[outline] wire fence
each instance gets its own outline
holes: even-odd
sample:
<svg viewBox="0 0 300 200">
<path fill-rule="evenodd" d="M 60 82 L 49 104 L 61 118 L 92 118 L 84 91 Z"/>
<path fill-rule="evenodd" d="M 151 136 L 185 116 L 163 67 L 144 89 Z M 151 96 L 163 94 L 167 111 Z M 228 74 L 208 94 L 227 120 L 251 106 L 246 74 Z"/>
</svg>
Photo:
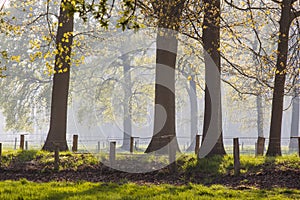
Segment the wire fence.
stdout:
<svg viewBox="0 0 300 200">
<path fill-rule="evenodd" d="M 78 141 L 78 152 L 86 153 L 109 152 L 109 145 L 112 141 L 116 142 L 117 152 L 125 152 L 129 150 L 122 148 L 126 143 L 128 146 L 130 138 L 124 140 L 123 138 L 119 137 L 111 137 L 103 138 L 96 136 L 79 136 Z M 24 134 L 24 149 L 37 150 L 41 149 L 46 139 L 46 136 L 37 134 Z M 251 154 L 255 155 L 256 153 L 257 142 L 258 138 L 256 137 L 239 137 L 240 154 Z M 16 150 L 20 149 L 21 143 L 20 134 L 11 134 L 0 137 L 0 143 L 2 143 L 2 148 L 5 150 Z M 290 138 L 281 138 L 280 144 L 283 155 L 290 154 L 298 152 L 298 140 Z M 191 137 L 177 137 L 178 144 L 181 152 L 186 153 L 193 153 L 195 148 L 195 139 L 191 141 Z M 151 137 L 133 137 L 133 144 L 135 152 L 144 152 L 151 141 Z M 224 137 L 223 141 L 225 149 L 228 154 L 233 154 L 233 137 Z M 67 142 L 69 149 L 72 149 L 73 141 L 73 134 L 67 134 Z M 269 138 L 265 138 L 264 149 L 265 154 L 269 142 Z M 200 145 L 202 138 L 200 135 Z"/>
</svg>

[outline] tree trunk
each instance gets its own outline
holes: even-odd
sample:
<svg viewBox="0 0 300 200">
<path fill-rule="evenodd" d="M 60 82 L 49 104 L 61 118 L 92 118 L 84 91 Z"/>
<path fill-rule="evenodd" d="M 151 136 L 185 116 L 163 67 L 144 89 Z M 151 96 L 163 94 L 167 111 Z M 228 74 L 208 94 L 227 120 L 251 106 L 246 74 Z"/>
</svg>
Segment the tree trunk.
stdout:
<svg viewBox="0 0 300 200">
<path fill-rule="evenodd" d="M 124 111 L 123 130 L 123 143 L 121 148 L 127 151 L 131 150 L 130 149 L 130 139 L 132 135 L 132 126 L 131 111 L 132 107 L 130 95 L 132 94 L 131 76 L 130 69 L 130 62 L 128 57 L 126 56 L 123 57 L 123 63 L 124 83 L 124 100 L 123 105 Z"/>
<path fill-rule="evenodd" d="M 180 18 L 185 0 L 169 0 L 167 1 L 154 1 L 152 4 L 158 16 L 158 30 L 156 42 L 157 47 L 156 52 L 156 66 L 155 99 L 154 122 L 154 133 L 149 145 L 145 152 L 148 153 L 152 152 L 167 153 L 168 151 L 168 145 L 174 145 L 174 149 L 179 150 L 176 135 L 175 105 L 175 72 L 178 40 L 177 39 L 177 32 L 179 28 Z"/>
<path fill-rule="evenodd" d="M 297 137 L 299 133 L 299 105 L 300 101 L 298 94 L 299 96 L 299 90 L 298 85 L 296 85 L 294 91 L 294 96 L 292 102 L 292 114 L 291 131 L 290 136 L 293 137 Z M 289 148 L 289 152 L 296 152 L 298 149 L 298 142 L 297 138 L 292 138 L 290 139 Z"/>
<path fill-rule="evenodd" d="M 196 140 L 196 136 L 198 133 L 198 111 L 197 96 L 195 78 L 194 74 L 189 82 L 190 83 L 189 94 L 190 103 L 191 119 L 191 132 L 190 137 L 191 143 L 189 147 L 188 146 L 187 151 L 194 151 L 195 149 Z"/>
<path fill-rule="evenodd" d="M 73 39 L 72 32 L 73 34 L 73 14 L 69 13 L 67 9 L 63 9 L 61 5 L 60 10 L 60 14 L 58 22 L 58 27 L 56 39 L 56 46 L 58 53 L 55 58 L 55 63 L 54 68 L 55 72 L 53 80 L 52 97 L 51 107 L 50 126 L 46 141 L 43 147 L 43 150 L 54 151 L 58 147 L 60 151 L 64 151 L 68 150 L 66 138 L 67 112 L 68 95 L 69 87 L 70 71 L 70 67 L 71 47 Z"/>
<path fill-rule="evenodd" d="M 256 85 L 260 88 L 256 89 L 258 90 L 258 93 L 256 97 L 257 118 L 257 127 L 258 137 L 264 137 L 264 131 L 263 127 L 264 121 L 263 115 L 264 117 L 263 108 L 263 100 L 262 91 L 261 89 L 258 81 L 256 81 Z M 256 60 L 256 55 L 253 55 L 253 60 L 256 67 L 256 75 L 257 77 L 261 77 L 261 73 L 262 73 L 258 66 L 259 66 L 259 64 Z M 253 41 L 253 50 L 255 51 L 259 51 L 258 44 L 259 43 L 257 39 Z M 257 30 L 257 34 L 260 34 L 260 30 Z M 263 6 L 262 4 L 259 5 Z"/>
<path fill-rule="evenodd" d="M 222 130 L 222 121 L 221 98 L 221 89 L 220 72 L 221 68 L 220 64 L 221 62 L 219 49 L 220 47 L 220 0 L 204 0 L 204 4 L 205 6 L 204 10 L 203 33 L 203 41 L 204 49 L 206 52 L 204 56 L 205 62 L 205 78 L 206 82 L 205 93 L 205 97 L 204 120 L 203 129 L 202 146 L 208 151 L 202 156 L 225 155 L 226 153 L 224 147 L 223 141 Z M 209 146 L 212 145 L 211 147 L 203 146 L 206 141 Z M 213 135 L 218 138 L 209 138 Z M 214 69 L 211 69 L 215 67 L 219 69 L 215 71 Z M 213 110 L 211 106 L 217 106 Z M 207 141 L 213 139 L 214 142 L 209 141 Z M 199 153 L 201 153 L 202 147 Z M 210 87 L 207 85 L 210 84 Z"/>
<path fill-rule="evenodd" d="M 160 44 L 168 43 L 177 50 L 177 42 L 176 36 L 170 35 L 168 38 L 164 33 L 163 37 L 159 32 L 157 35 L 156 66 L 156 73 L 155 96 L 155 100 L 154 123 L 154 134 L 150 143 L 145 153 L 149 153 L 161 149 L 169 144 L 171 140 L 175 139 L 176 135 L 175 118 L 175 77 L 176 53 L 175 53 L 161 49 L 159 49 Z M 162 106 L 159 109 L 157 105 Z"/>
<path fill-rule="evenodd" d="M 258 137 L 264 137 L 263 122 L 264 121 L 263 114 L 263 100 L 261 94 L 258 94 L 257 98 L 256 96 L 257 110 L 257 125 Z"/>
<path fill-rule="evenodd" d="M 278 46 L 278 53 L 276 65 L 276 71 L 274 89 L 273 93 L 271 122 L 270 129 L 269 144 L 266 156 L 281 156 L 281 134 L 282 122 L 283 106 L 284 92 L 286 71 L 288 48 L 288 40 L 290 24 L 291 20 L 290 21 L 291 13 L 291 0 L 286 0 L 281 2 L 281 17 L 279 22 L 280 30 Z"/>
</svg>

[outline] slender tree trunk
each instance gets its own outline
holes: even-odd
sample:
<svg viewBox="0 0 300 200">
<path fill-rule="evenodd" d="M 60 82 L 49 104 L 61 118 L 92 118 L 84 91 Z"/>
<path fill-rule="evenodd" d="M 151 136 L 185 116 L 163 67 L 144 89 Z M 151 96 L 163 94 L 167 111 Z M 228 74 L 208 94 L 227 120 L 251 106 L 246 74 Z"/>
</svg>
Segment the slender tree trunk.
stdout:
<svg viewBox="0 0 300 200">
<path fill-rule="evenodd" d="M 63 9 L 61 5 L 60 10 L 60 14 L 58 22 L 58 27 L 56 39 L 56 44 L 58 53 L 55 58 L 55 64 L 54 68 L 55 72 L 53 80 L 52 97 L 51 107 L 50 126 L 46 141 L 43 147 L 43 150 L 54 151 L 57 147 L 62 151 L 68 150 L 66 138 L 67 112 L 67 107 L 69 86 L 70 72 L 70 67 L 71 47 L 73 39 L 73 14 L 69 13 L 67 9 Z"/>
<path fill-rule="evenodd" d="M 220 47 L 220 0 L 204 0 L 204 4 L 205 6 L 204 11 L 203 34 L 203 40 L 204 48 L 207 54 L 204 56 L 205 60 L 205 77 L 206 81 L 205 94 L 204 122 L 203 127 L 203 131 L 202 144 L 203 144 L 207 136 L 213 134 L 209 131 L 217 131 L 219 136 L 216 143 L 207 155 L 207 156 L 220 155 L 225 155 L 226 153 L 224 148 L 222 132 L 221 95 L 221 85 L 220 78 L 221 62 L 219 49 Z M 207 85 L 207 84 L 212 78 L 215 82 L 213 87 L 215 91 L 209 91 Z M 212 100 L 219 102 L 218 108 L 213 109 L 217 113 L 212 113 Z M 209 68 L 216 67 L 211 65 L 211 63 L 210 58 L 218 68 L 218 74 L 216 74 Z M 210 118 L 213 116 L 217 117 L 213 119 Z M 213 129 L 209 129 L 210 126 L 214 127 Z M 212 98 L 218 98 L 216 99 L 210 99 Z"/>
<path fill-rule="evenodd" d="M 276 65 L 276 71 L 274 89 L 273 93 L 271 122 L 270 129 L 269 144 L 266 156 L 281 156 L 281 132 L 282 124 L 283 104 L 285 83 L 286 71 L 288 48 L 288 41 L 289 31 L 291 20 L 291 0 L 286 0 L 281 2 L 281 17 L 279 22 L 280 30 L 278 46 L 278 55 Z"/>
<path fill-rule="evenodd" d="M 154 133 L 149 145 L 145 152 L 147 153 L 154 152 L 167 153 L 168 148 L 165 148 L 169 145 L 175 146 L 176 149 L 179 150 L 176 136 L 175 103 L 175 72 L 178 42 L 176 32 L 179 28 L 180 18 L 185 0 L 169 0 L 165 1 L 156 1 L 152 3 L 155 10 L 158 15 L 158 30 L 156 42 L 157 47 L 156 52 L 156 70 L 155 99 L 154 122 Z"/>
<path fill-rule="evenodd" d="M 263 100 L 262 91 L 260 87 L 258 90 L 258 94 L 256 97 L 257 118 L 257 127 L 258 137 L 264 137 L 264 128 L 263 130 L 264 120 L 263 104 Z M 256 62 L 256 55 L 253 55 L 253 60 L 256 67 L 256 75 L 257 77 L 261 77 L 261 73 L 262 73 L 259 68 L 259 63 Z M 253 42 L 253 49 L 254 51 L 258 51 L 258 43 L 259 43 L 257 39 Z M 257 34 L 260 34 L 261 31 L 259 30 L 257 30 Z M 258 86 L 259 88 L 259 85 L 258 80 L 256 83 Z M 260 2 L 260 6 L 263 6 L 262 2 L 261 4 Z"/>
<path fill-rule="evenodd" d="M 294 91 L 294 96 L 292 102 L 292 114 L 291 131 L 290 136 L 293 137 L 297 137 L 299 133 L 299 106 L 300 100 L 298 94 L 299 96 L 299 90 L 298 85 L 296 85 Z M 289 148 L 289 152 L 294 152 L 298 150 L 298 142 L 297 138 L 292 138 L 290 139 Z"/>
<path fill-rule="evenodd" d="M 130 139 L 132 135 L 132 129 L 131 110 L 132 108 L 131 99 L 130 97 L 132 93 L 132 89 L 130 67 L 130 62 L 128 57 L 126 55 L 123 59 L 123 66 L 124 80 L 125 80 L 123 84 L 124 84 L 124 100 L 123 105 L 124 111 L 123 130 L 124 128 L 123 137 L 123 143 L 121 148 L 128 151 L 130 150 Z"/>
<path fill-rule="evenodd" d="M 263 99 L 261 95 L 260 94 L 256 97 L 257 111 L 257 125 L 258 137 L 264 137 L 263 123 L 264 119 L 263 110 Z"/>
<path fill-rule="evenodd" d="M 194 151 L 195 149 L 195 145 L 196 141 L 195 140 L 198 133 L 198 111 L 197 94 L 196 89 L 195 76 L 193 75 L 191 80 L 189 81 L 190 85 L 189 92 L 190 106 L 191 112 L 190 110 L 191 116 L 191 132 L 190 137 L 191 143 L 189 147 L 188 146 L 187 151 Z"/>
</svg>

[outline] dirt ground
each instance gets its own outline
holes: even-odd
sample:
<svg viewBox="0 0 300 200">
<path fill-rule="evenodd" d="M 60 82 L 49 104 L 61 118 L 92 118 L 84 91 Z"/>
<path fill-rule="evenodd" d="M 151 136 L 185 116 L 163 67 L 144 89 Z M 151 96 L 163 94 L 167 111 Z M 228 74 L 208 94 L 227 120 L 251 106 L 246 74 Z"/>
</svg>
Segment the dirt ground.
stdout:
<svg viewBox="0 0 300 200">
<path fill-rule="evenodd" d="M 270 189 L 275 187 L 296 189 L 300 189 L 300 169 L 294 169 L 283 165 L 269 166 L 266 164 L 261 167 L 257 172 L 249 172 L 236 176 L 230 174 L 215 176 L 205 173 L 170 173 L 167 167 L 161 170 L 142 174 L 127 173 L 111 169 L 101 164 L 89 165 L 82 165 L 75 170 L 73 169 L 55 171 L 50 165 L 48 169 L 32 161 L 30 162 L 15 164 L 14 166 L 4 167 L 0 167 L 0 180 L 17 180 L 25 178 L 30 181 L 38 182 L 61 181 L 70 181 L 75 182 L 79 181 L 102 182 L 112 182 L 119 183 L 134 182 L 138 184 L 162 184 L 166 183 L 176 185 L 182 185 L 190 182 L 192 183 L 208 185 L 216 184 L 220 184 L 228 187 L 240 189 L 246 189 L 252 187 L 266 189 Z"/>
</svg>

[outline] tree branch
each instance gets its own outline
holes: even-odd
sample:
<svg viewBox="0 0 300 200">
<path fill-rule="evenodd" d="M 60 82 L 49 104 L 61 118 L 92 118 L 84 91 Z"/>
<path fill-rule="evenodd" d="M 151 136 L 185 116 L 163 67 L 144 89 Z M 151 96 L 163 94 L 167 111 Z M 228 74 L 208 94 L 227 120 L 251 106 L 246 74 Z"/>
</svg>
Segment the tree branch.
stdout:
<svg viewBox="0 0 300 200">
<path fill-rule="evenodd" d="M 300 17 L 300 11 L 295 11 L 294 13 L 293 11 L 293 16 L 294 14 L 293 19 L 299 18 L 297 17 Z"/>
<path fill-rule="evenodd" d="M 229 2 L 228 0 L 224 0 L 224 2 L 225 2 L 232 7 L 241 11 L 257 10 L 265 10 L 269 9 L 267 10 L 273 9 L 277 9 L 277 8 L 261 7 L 254 7 L 248 6 L 250 7 L 244 8 L 240 7 L 232 3 L 232 0 Z M 277 2 L 275 3 L 281 3 L 279 2 L 275 1 Z"/>
</svg>

